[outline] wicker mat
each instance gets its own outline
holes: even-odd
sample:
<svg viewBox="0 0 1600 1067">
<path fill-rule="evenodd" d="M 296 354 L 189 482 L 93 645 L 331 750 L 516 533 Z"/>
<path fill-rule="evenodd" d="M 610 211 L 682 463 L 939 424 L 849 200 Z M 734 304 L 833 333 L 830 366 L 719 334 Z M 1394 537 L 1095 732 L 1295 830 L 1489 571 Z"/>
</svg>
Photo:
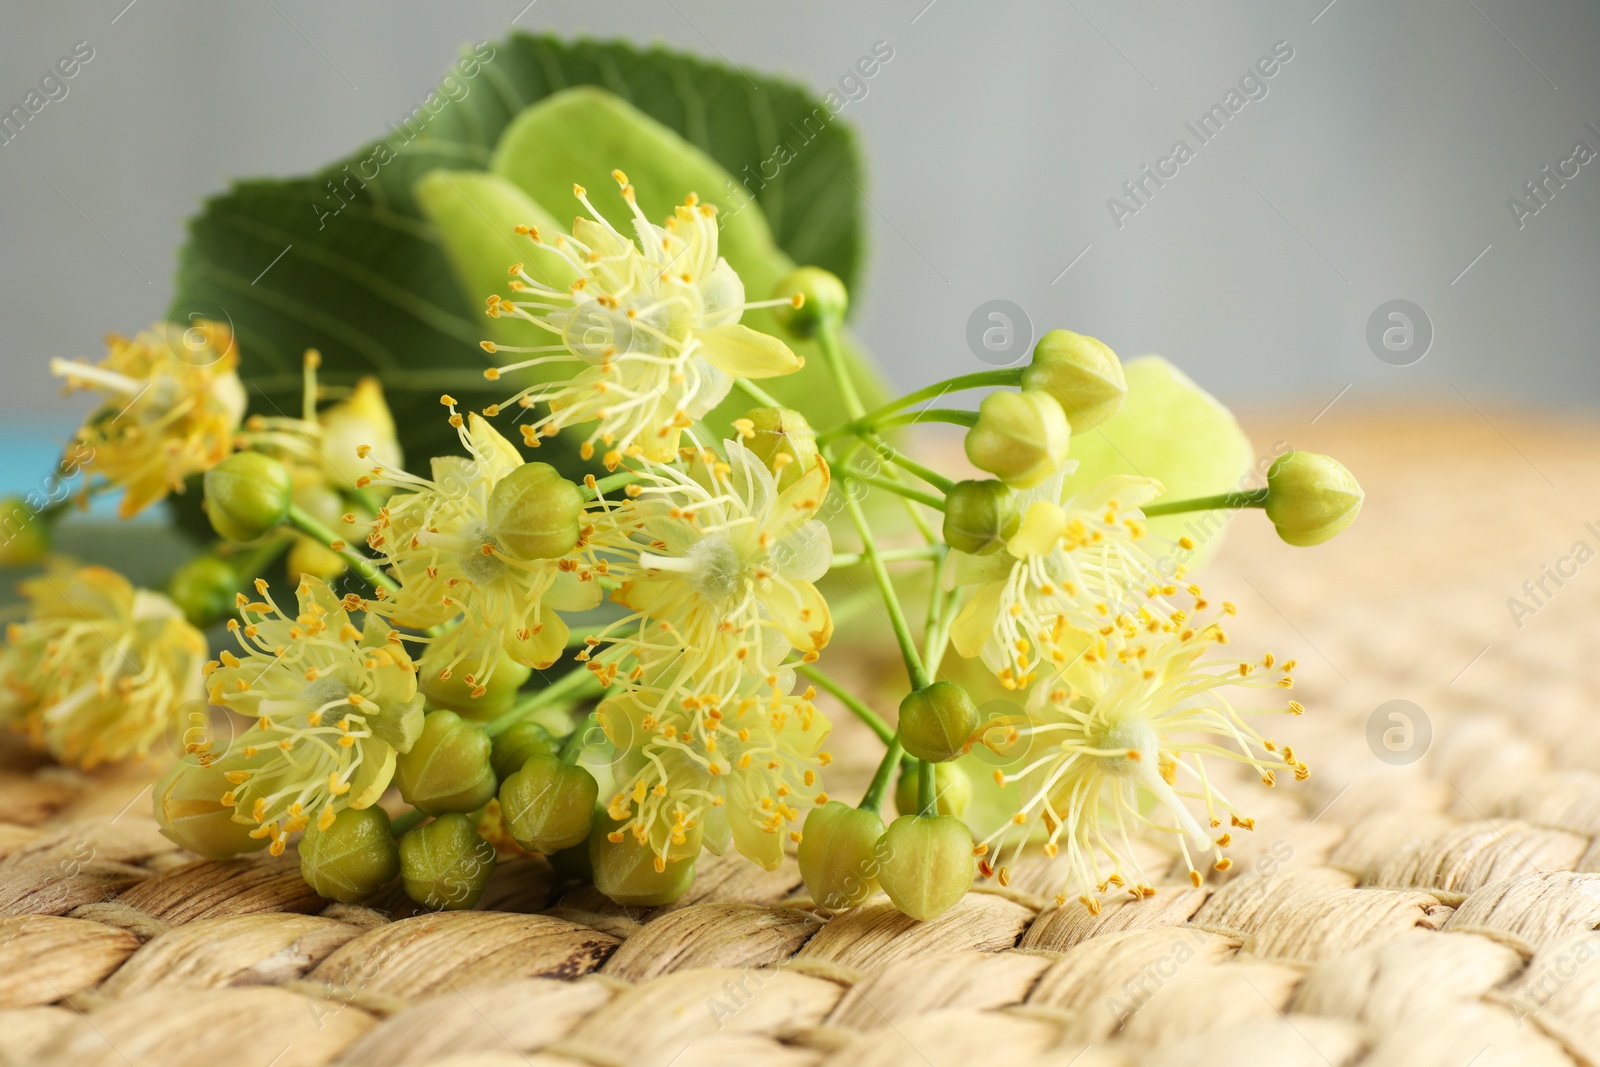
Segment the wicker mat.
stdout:
<svg viewBox="0 0 1600 1067">
<path fill-rule="evenodd" d="M 1194 890 L 1177 870 L 1148 901 L 1110 904 L 1097 916 L 1051 903 L 1061 876 L 1042 855 L 1019 863 L 1007 890 L 987 882 L 935 923 L 916 924 L 881 901 L 833 918 L 812 908 L 791 862 L 773 873 L 707 856 L 688 898 L 650 913 L 616 907 L 589 890 L 563 890 L 535 857 L 503 862 L 479 911 L 418 915 L 397 896 L 363 907 L 325 904 L 300 883 L 295 859 L 199 862 L 158 835 L 148 813 L 148 771 L 82 776 L 7 748 L 0 789 L 0 1062 L 55 1065 L 298 1065 L 924 1064 L 1345 1064 L 1459 1067 L 1600 1063 L 1600 736 L 1592 717 L 1600 572 L 1574 544 L 1600 547 L 1600 426 L 1461 410 L 1429 415 L 1343 412 L 1254 425 L 1253 439 L 1336 453 L 1368 487 L 1367 510 L 1349 534 L 1315 552 L 1282 547 L 1257 515 L 1239 524 L 1206 584 L 1240 603 L 1238 644 L 1298 657 L 1304 716 L 1287 737 L 1312 765 L 1312 779 L 1252 794 L 1258 828 L 1235 847 L 1235 868 Z M 868 765 L 841 758 L 830 793 L 859 793 Z M 1412 702 L 1402 721 L 1375 711 L 1392 699 Z"/>
</svg>

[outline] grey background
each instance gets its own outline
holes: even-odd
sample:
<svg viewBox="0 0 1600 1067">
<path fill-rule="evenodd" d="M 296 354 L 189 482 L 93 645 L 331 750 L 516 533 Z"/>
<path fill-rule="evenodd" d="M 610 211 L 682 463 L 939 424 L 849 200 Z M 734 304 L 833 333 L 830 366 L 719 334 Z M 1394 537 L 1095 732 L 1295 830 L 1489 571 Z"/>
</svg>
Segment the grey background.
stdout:
<svg viewBox="0 0 1600 1067">
<path fill-rule="evenodd" d="M 901 385 L 982 367 L 964 342 L 969 313 L 988 298 L 1008 298 L 1028 310 L 1037 331 L 1062 325 L 1101 337 L 1123 356 L 1162 352 L 1227 401 L 1317 412 L 1329 403 L 1595 405 L 1600 399 L 1596 241 L 1600 234 L 1600 159 L 1586 167 L 1519 231 L 1505 202 L 1582 140 L 1600 151 L 1600 66 L 1600 6 L 1586 0 L 1532 4 L 1487 0 L 1010 3 L 957 0 L 783 4 L 737 0 L 475 0 L 449 3 L 121 0 L 49 5 L 6 0 L 0 14 L 0 103 L 6 111 L 79 39 L 96 55 L 0 156 L 0 308 L 7 422 L 65 433 L 84 405 L 60 397 L 45 368 L 49 355 L 99 357 L 104 330 L 134 331 L 163 313 L 185 218 L 232 177 L 299 174 L 346 152 L 416 106 L 465 43 L 523 29 L 660 42 L 829 88 L 881 39 L 895 54 L 842 114 L 861 133 L 870 173 L 871 264 L 856 326 Z M 1295 54 L 1226 128 L 1119 230 L 1106 203 L 1185 131 L 1279 40 Z M 1365 339 L 1372 310 L 1390 299 L 1411 299 L 1430 315 L 1435 339 L 1425 360 L 1402 368 L 1375 359 Z"/>
</svg>

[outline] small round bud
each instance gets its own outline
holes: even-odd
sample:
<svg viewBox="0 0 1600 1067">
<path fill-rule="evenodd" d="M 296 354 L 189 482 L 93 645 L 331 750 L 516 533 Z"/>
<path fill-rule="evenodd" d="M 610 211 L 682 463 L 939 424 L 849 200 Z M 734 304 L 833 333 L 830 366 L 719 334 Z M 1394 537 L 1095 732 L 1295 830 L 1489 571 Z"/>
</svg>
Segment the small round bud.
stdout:
<svg viewBox="0 0 1600 1067">
<path fill-rule="evenodd" d="M 944 540 L 954 549 L 972 554 L 983 555 L 997 551 L 1014 535 L 1020 523 L 1015 494 L 1009 486 L 997 479 L 959 481 L 946 496 L 943 529 Z"/>
<path fill-rule="evenodd" d="M 233 454 L 204 474 L 204 507 L 216 532 L 227 540 L 245 542 L 254 541 L 284 522 L 291 503 L 292 479 L 284 465 L 277 459 L 259 452 L 247 451 Z"/>
<path fill-rule="evenodd" d="M 519 845 L 530 851 L 548 854 L 572 847 L 588 838 L 598 793 L 598 785 L 590 773 L 581 767 L 567 765 L 554 755 L 533 755 L 527 759 L 521 769 L 506 779 L 499 792 L 499 802 L 506 826 Z"/>
<path fill-rule="evenodd" d="M 924 688 L 909 693 L 901 702 L 899 708 L 899 735 L 906 752 L 917 758 L 937 763 L 953 759 L 964 751 L 968 741 L 979 727 L 979 713 L 969 694 L 960 686 L 948 681 L 936 681 Z"/>
<path fill-rule="evenodd" d="M 808 812 L 798 850 L 799 867 L 807 889 L 817 905 L 836 911 L 858 906 L 878 890 L 878 863 L 875 853 L 876 843 L 884 832 L 884 825 L 877 813 L 850 806 L 838 801 L 830 801 Z"/>
<path fill-rule="evenodd" d="M 809 266 L 798 268 L 783 278 L 773 290 L 773 299 L 784 299 L 798 296 L 801 301 L 798 307 L 780 305 L 773 308 L 774 316 L 782 327 L 795 337 L 808 339 L 826 322 L 842 322 L 847 312 L 849 301 L 847 290 L 840 279 L 826 270 Z"/>
<path fill-rule="evenodd" d="M 536 722 L 522 721 L 514 724 L 492 739 L 491 765 L 498 780 L 503 783 L 520 770 L 530 757 L 538 755 L 557 755 L 561 743 L 543 726 Z"/>
<path fill-rule="evenodd" d="M 18 496 L 0 499 L 0 566 L 13 567 L 29 566 L 42 560 L 49 552 L 51 541 L 50 521 Z"/>
<path fill-rule="evenodd" d="M 1327 541 L 1345 529 L 1355 520 L 1363 503 L 1364 493 L 1354 477 L 1342 464 L 1327 455 L 1292 450 L 1280 456 L 1267 471 L 1268 492 L 1264 508 L 1282 540 L 1291 545 L 1310 546 Z"/>
<path fill-rule="evenodd" d="M 1057 401 L 1070 422 L 1073 434 L 1082 433 L 1109 420 L 1120 408 L 1127 391 L 1122 365 L 1113 351 L 1098 339 L 1060 329 L 1046 332 L 1035 345 L 1032 361 L 1024 371 L 1022 381 L 1025 390 L 1047 392 Z"/>
<path fill-rule="evenodd" d="M 974 466 L 996 475 L 1011 486 L 1024 489 L 1037 486 L 1048 478 L 1066 461 L 1072 430 L 1061 407 L 1050 394 L 1043 392 L 1002 390 L 989 394 L 980 404 L 977 423 L 966 433 L 965 452 Z"/>
<path fill-rule="evenodd" d="M 177 568 L 169 580 L 167 590 L 169 597 L 182 610 L 189 623 L 200 628 L 209 627 L 231 613 L 240 587 L 238 575 L 228 563 L 212 555 L 202 555 Z"/>
<path fill-rule="evenodd" d="M 441 679 L 439 669 L 425 657 L 419 671 L 420 689 L 431 707 L 454 711 L 466 718 L 476 721 L 491 720 L 511 709 L 522 686 L 532 674 L 532 668 L 514 661 L 502 649 L 488 679 L 480 685 L 467 680 L 468 672 L 460 669 L 452 670 L 450 678 Z"/>
<path fill-rule="evenodd" d="M 430 815 L 474 811 L 482 807 L 495 795 L 496 779 L 490 763 L 491 742 L 483 730 L 448 710 L 429 712 L 425 717 L 421 735 L 409 751 L 397 756 L 394 779 L 404 800 Z"/>
<path fill-rule="evenodd" d="M 934 769 L 937 814 L 964 817 L 970 805 L 973 791 L 971 779 L 958 763 L 949 762 L 935 764 Z M 912 815 L 920 813 L 919 774 L 911 767 L 902 770 L 898 779 L 894 796 L 896 811 L 902 815 Z"/>
<path fill-rule="evenodd" d="M 530 462 L 515 468 L 497 482 L 490 495 L 487 511 L 489 532 L 507 554 L 522 560 L 558 558 L 571 551 L 579 540 L 584 502 L 581 490 L 549 464 Z"/>
<path fill-rule="evenodd" d="M 338 578 L 348 570 L 348 563 L 343 556 L 324 545 L 307 537 L 301 536 L 295 538 L 288 551 L 285 563 L 290 578 L 297 581 L 302 576 L 309 576 L 328 581 Z"/>
<path fill-rule="evenodd" d="M 625 830 L 626 824 L 612 820 L 602 812 L 596 812 L 593 832 L 589 839 L 589 854 L 594 886 L 616 903 L 632 906 L 650 907 L 671 903 L 683 895 L 693 883 L 701 831 L 697 827 L 688 832 L 694 848 L 682 859 L 665 863 L 648 844 L 641 844 L 632 833 Z M 611 840 L 613 833 L 621 837 L 619 841 Z"/>
<path fill-rule="evenodd" d="M 963 821 L 952 816 L 924 817 L 907 815 L 894 820 L 877 845 L 880 886 L 898 910 L 914 919 L 928 921 L 938 917 L 958 902 L 971 886 L 976 870 L 971 832 Z"/>
<path fill-rule="evenodd" d="M 752 433 L 742 441 L 775 475 L 779 489 L 786 489 L 815 465 L 818 453 L 814 431 L 803 415 L 789 408 L 756 408 L 746 414 Z"/>
<path fill-rule="evenodd" d="M 234 787 L 225 776 L 225 768 L 217 764 L 206 765 L 185 760 L 174 764 L 153 787 L 153 808 L 162 834 L 183 848 L 209 859 L 223 859 L 264 848 L 271 842 L 267 837 L 251 838 L 252 825 L 233 821 L 234 808 L 223 804 L 220 800 Z"/>
<path fill-rule="evenodd" d="M 403 835 L 398 844 L 398 864 L 406 893 L 414 902 L 435 910 L 463 910 L 473 908 L 481 898 L 487 881 L 496 866 L 495 848 L 479 835 L 472 820 L 463 814 L 449 813 L 412 829 Z"/>
<path fill-rule="evenodd" d="M 399 851 L 393 838 L 389 816 L 376 805 L 362 809 L 346 809 L 338 813 L 326 830 L 319 829 L 315 819 L 305 831 L 299 845 L 302 876 L 308 886 L 325 898 L 347 903 L 370 897 L 401 871 Z"/>
</svg>

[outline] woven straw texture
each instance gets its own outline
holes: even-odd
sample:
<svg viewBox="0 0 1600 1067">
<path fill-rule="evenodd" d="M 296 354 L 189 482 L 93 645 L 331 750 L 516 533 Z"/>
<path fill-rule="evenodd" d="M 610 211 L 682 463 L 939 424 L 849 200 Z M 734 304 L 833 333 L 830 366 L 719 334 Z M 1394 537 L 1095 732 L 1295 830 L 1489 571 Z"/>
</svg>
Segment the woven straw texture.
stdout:
<svg viewBox="0 0 1600 1067">
<path fill-rule="evenodd" d="M 1571 556 L 1577 541 L 1600 549 L 1599 427 L 1462 411 L 1427 416 L 1329 413 L 1311 422 L 1255 423 L 1253 439 L 1339 454 L 1368 487 L 1367 511 L 1349 534 L 1314 552 L 1281 546 L 1258 515 L 1240 522 L 1207 578 L 1208 591 L 1239 602 L 1235 644 L 1300 659 L 1298 694 L 1310 710 L 1283 735 L 1313 766 L 1310 782 L 1234 791 L 1259 818 L 1234 849 L 1235 868 L 1195 889 L 1154 850 L 1152 871 L 1168 871 L 1153 899 L 1111 903 L 1098 915 L 1053 904 L 1061 873 L 1040 855 L 1017 863 L 1008 889 L 986 882 L 937 922 L 916 924 L 879 901 L 835 917 L 812 908 L 792 862 L 773 872 L 707 856 L 690 895 L 670 907 L 639 913 L 557 884 L 539 858 L 502 861 L 479 911 L 420 915 L 396 895 L 363 907 L 326 904 L 301 884 L 295 858 L 201 862 L 162 839 L 148 813 L 148 770 L 80 776 L 8 747 L 0 767 L 0 1037 L 0 1063 L 51 1065 L 504 1065 L 723 1064 L 1274 1064 L 1471 1067 L 1600 1065 L 1600 733 L 1591 714 L 1600 579 Z M 1368 733 L 1373 710 L 1393 698 L 1413 701 L 1432 727 L 1410 739 L 1421 758 L 1404 763 Z M 860 794 L 875 746 L 840 740 L 831 793 Z M 1521 588 L 1545 566 L 1569 574 L 1534 601 Z M 859 680 L 893 673 L 886 660 L 851 665 Z M 1506 603 L 1514 595 L 1530 605 L 1518 626 Z"/>
</svg>

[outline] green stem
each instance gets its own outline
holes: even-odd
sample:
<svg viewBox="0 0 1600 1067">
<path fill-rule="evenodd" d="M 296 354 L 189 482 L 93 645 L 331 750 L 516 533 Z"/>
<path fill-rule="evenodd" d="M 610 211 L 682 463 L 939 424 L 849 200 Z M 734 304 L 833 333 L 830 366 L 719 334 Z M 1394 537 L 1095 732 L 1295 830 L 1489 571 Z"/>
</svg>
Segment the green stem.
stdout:
<svg viewBox="0 0 1600 1067">
<path fill-rule="evenodd" d="M 838 322 L 834 319 L 825 319 L 820 323 L 816 336 L 819 346 L 840 391 L 848 416 L 853 420 L 859 420 L 865 413 L 865 409 L 845 362 L 838 335 Z"/>
<path fill-rule="evenodd" d="M 815 683 L 836 698 L 887 745 L 894 739 L 895 731 L 875 711 L 850 693 L 836 681 L 809 664 L 797 667 L 797 673 Z"/>
<path fill-rule="evenodd" d="M 1179 513 L 1220 509 L 1233 509 L 1265 506 L 1269 489 L 1262 489 L 1233 491 L 1206 497 L 1158 504 L 1145 507 L 1141 510 L 1147 518 Z"/>
<path fill-rule="evenodd" d="M 889 615 L 913 689 L 922 689 L 932 682 L 925 670 L 891 579 L 877 548 L 875 539 L 858 502 L 852 494 L 845 493 L 845 500 L 864 547 L 864 553 L 870 566 Z"/>
<path fill-rule="evenodd" d="M 889 743 L 888 748 L 857 808 L 876 813 L 880 810 L 894 770 L 902 758 L 903 749 L 897 733 Z"/>
<path fill-rule="evenodd" d="M 925 661 L 932 675 L 937 673 L 937 668 L 931 660 L 940 629 L 943 611 L 946 604 L 946 595 L 942 585 L 948 560 L 948 554 L 941 554 L 936 561 L 932 572 L 927 615 L 925 623 L 923 648 Z"/>
<path fill-rule="evenodd" d="M 583 739 L 586 734 L 588 726 L 596 721 L 596 716 L 592 713 L 578 723 L 573 730 L 563 741 L 559 750 L 558 755 L 562 763 L 568 766 L 572 766 L 576 764 L 583 750 Z"/>
<path fill-rule="evenodd" d="M 291 505 L 286 519 L 290 525 L 344 557 L 359 576 L 376 586 L 380 586 L 392 592 L 399 589 L 399 584 L 378 568 L 369 557 L 351 547 L 320 522 L 297 506 Z M 336 543 L 346 546 L 342 548 L 334 547 Z"/>
<path fill-rule="evenodd" d="M 843 477 L 879 487 L 938 511 L 944 511 L 944 499 L 907 486 L 893 479 L 880 476 L 863 474 L 852 470 L 846 470 Z"/>
<path fill-rule="evenodd" d="M 935 774 L 935 765 L 929 761 L 918 761 L 917 773 L 918 778 L 919 814 L 923 817 L 937 816 L 937 786 Z"/>
<path fill-rule="evenodd" d="M 836 437 L 878 427 L 880 419 L 922 401 L 936 399 L 944 394 L 991 386 L 1020 386 L 1023 368 L 1007 368 L 958 376 L 919 389 L 886 404 L 864 416 L 855 416 L 852 422 L 834 428 L 819 436 L 819 441 L 831 440 Z"/>
<path fill-rule="evenodd" d="M 748 396 L 762 406 L 780 408 L 785 406 L 781 402 L 747 379 L 735 376 L 732 383 Z"/>
<path fill-rule="evenodd" d="M 391 831 L 393 836 L 397 838 L 427 819 L 427 815 L 419 809 L 414 809 L 396 817 L 391 820 Z"/>
<path fill-rule="evenodd" d="M 897 562 L 913 560 L 941 560 L 946 550 L 942 544 L 928 545 L 880 551 L 879 556 L 884 562 Z M 831 563 L 831 569 L 858 565 L 867 559 L 864 553 L 835 553 Z"/>
<path fill-rule="evenodd" d="M 531 694 L 507 712 L 486 724 L 484 730 L 492 739 L 533 712 L 564 699 L 578 699 L 589 694 L 589 690 L 600 688 L 592 673 L 585 667 L 579 666 L 546 687 Z"/>
<path fill-rule="evenodd" d="M 886 418 L 874 425 L 874 429 L 879 430 L 921 423 L 946 423 L 969 427 L 975 426 L 978 419 L 978 413 L 961 409 L 938 408 L 940 409 L 924 409 L 913 412 L 906 412 Z"/>
<path fill-rule="evenodd" d="M 948 494 L 955 486 L 955 481 L 907 457 L 874 434 L 868 438 L 868 443 L 881 457 L 909 472 L 937 489 L 943 494 Z"/>
</svg>

